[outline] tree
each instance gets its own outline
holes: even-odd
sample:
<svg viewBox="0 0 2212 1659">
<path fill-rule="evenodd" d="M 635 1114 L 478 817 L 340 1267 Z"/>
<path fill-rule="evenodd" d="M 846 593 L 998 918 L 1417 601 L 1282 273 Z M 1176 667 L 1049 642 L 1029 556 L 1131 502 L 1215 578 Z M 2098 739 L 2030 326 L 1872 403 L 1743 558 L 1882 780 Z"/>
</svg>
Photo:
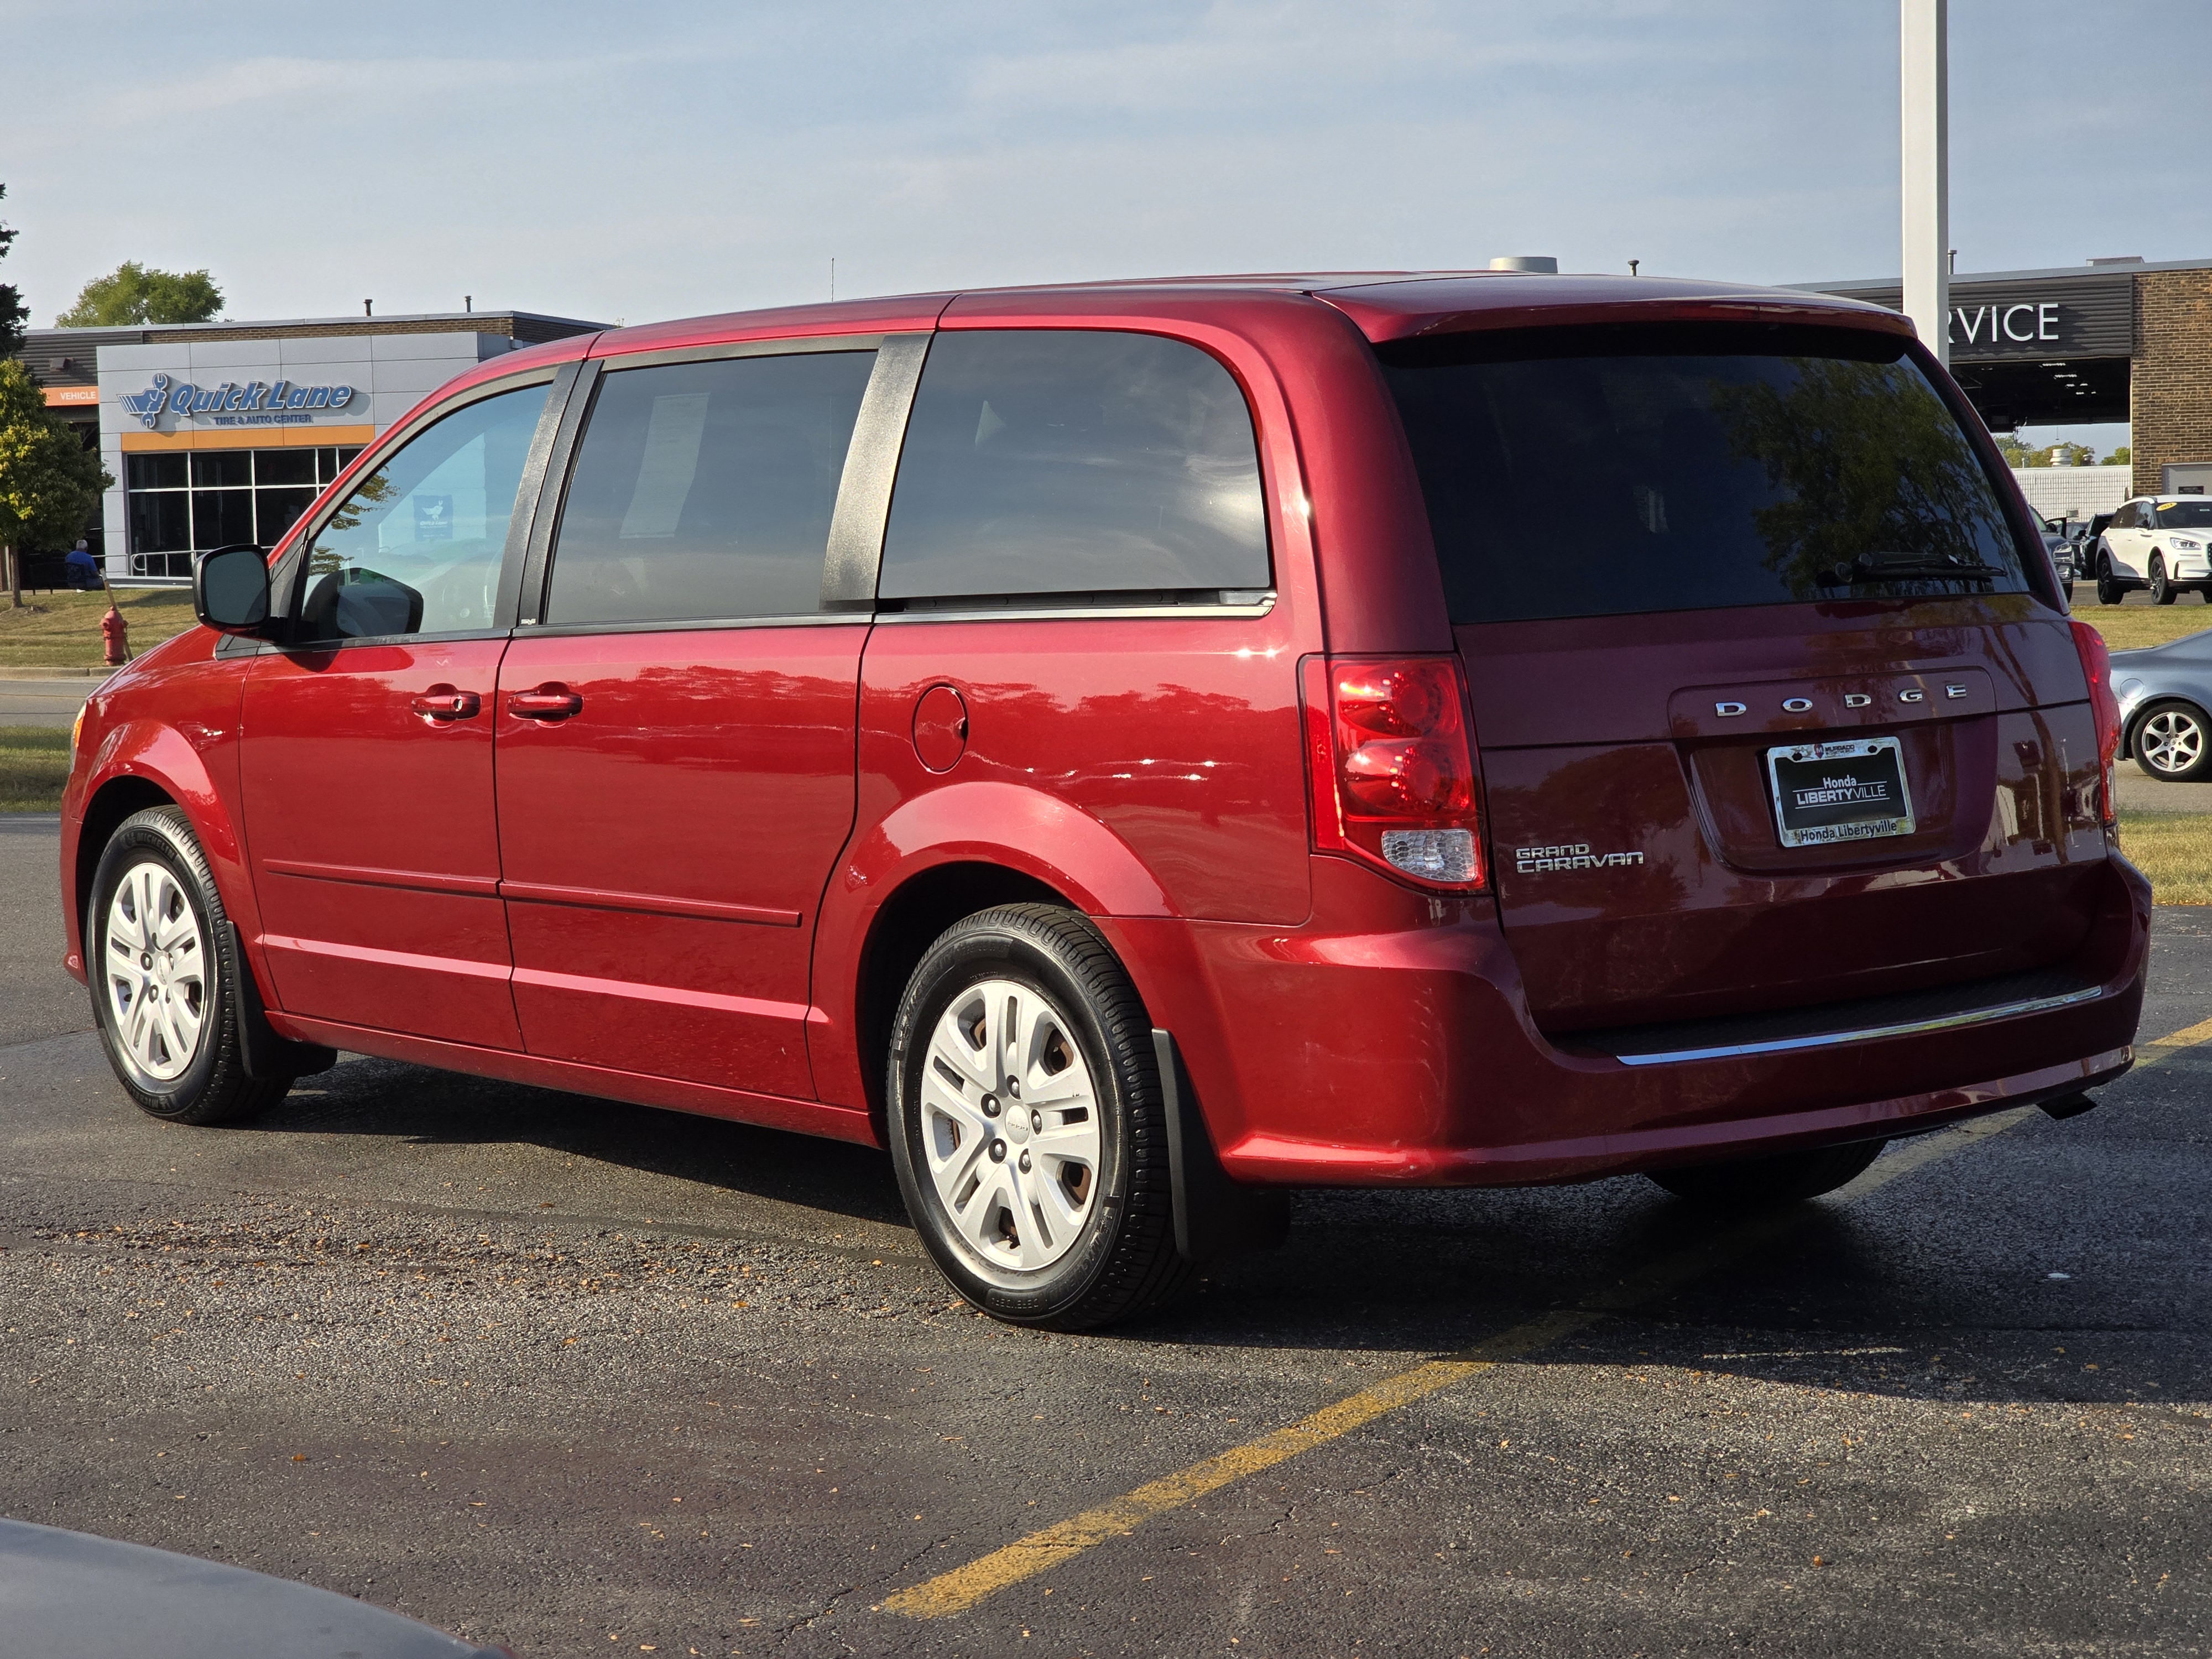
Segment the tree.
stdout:
<svg viewBox="0 0 2212 1659">
<path fill-rule="evenodd" d="M 31 545 L 67 546 L 82 533 L 95 510 L 100 495 L 114 483 L 94 453 L 85 450 L 75 428 L 46 411 L 41 389 L 20 360 L 0 360 L 0 551 L 4 551 L 12 602 L 21 607 L 20 552 Z"/>
<path fill-rule="evenodd" d="M 2014 468 L 2023 468 L 2033 465 L 2030 453 L 2015 434 L 1996 434 L 1995 441 L 2001 454 L 2008 465 Z"/>
<path fill-rule="evenodd" d="M 82 288 L 74 305 L 58 317 L 58 326 L 69 327 L 197 323 L 214 319 L 222 308 L 223 295 L 204 270 L 181 273 L 148 269 L 136 261 L 125 261 L 109 275 L 93 279 Z"/>
<path fill-rule="evenodd" d="M 1723 423 L 1733 456 L 1760 465 L 1782 499 L 1754 511 L 1753 521 L 1768 550 L 1764 560 L 1800 599 L 1817 598 L 1837 569 L 1849 570 L 1860 553 L 1882 550 L 1918 559 L 1980 563 L 1984 545 L 2002 545 L 2008 535 L 1979 462 L 1959 424 L 1941 403 L 1885 363 L 1805 358 L 1793 386 L 1758 382 L 1715 385 L 1711 407 Z"/>
<path fill-rule="evenodd" d="M 2132 465 L 2132 446 L 2122 445 L 2112 451 L 2106 458 L 2105 465 Z"/>
<path fill-rule="evenodd" d="M 10 357 L 22 345 L 27 311 L 17 289 L 12 284 L 0 283 L 0 358 Z M 18 232 L 0 222 L 0 258 L 4 258 Z M 0 198 L 5 198 L 5 186 L 0 184 Z"/>
</svg>

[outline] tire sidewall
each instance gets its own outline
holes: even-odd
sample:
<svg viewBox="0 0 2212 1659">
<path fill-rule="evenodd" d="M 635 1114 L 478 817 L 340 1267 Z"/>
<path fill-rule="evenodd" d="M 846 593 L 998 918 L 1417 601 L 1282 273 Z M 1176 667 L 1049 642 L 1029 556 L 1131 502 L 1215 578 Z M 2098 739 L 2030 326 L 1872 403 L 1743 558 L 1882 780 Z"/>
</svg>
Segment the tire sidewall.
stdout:
<svg viewBox="0 0 2212 1659">
<path fill-rule="evenodd" d="M 92 906 L 86 921 L 87 969 L 97 1025 L 112 1066 L 136 1103 L 156 1118 L 182 1119 L 191 1116 L 210 1094 L 227 1059 L 235 1067 L 234 963 L 231 960 L 226 914 L 190 830 L 174 812 L 158 809 L 134 816 L 118 829 L 102 852 L 92 887 Z M 108 918 L 123 873 L 149 859 L 164 865 L 174 876 L 203 932 L 210 984 L 199 1044 L 191 1063 L 177 1079 L 162 1083 L 140 1074 L 116 1025 L 106 982 Z"/>
<path fill-rule="evenodd" d="M 932 948 L 915 971 L 894 1024 L 887 1080 L 887 1134 L 900 1187 L 923 1242 L 942 1272 L 970 1302 L 1013 1322 L 1046 1322 L 1081 1301 L 1111 1269 L 1129 1204 L 1131 1091 L 1139 1082 L 1119 1067 L 1091 994 L 1054 951 L 1006 922 L 985 921 L 983 925 L 957 927 Z M 1033 1273 L 1013 1274 L 975 1255 L 950 1218 L 921 1150 L 920 1084 L 931 1036 L 946 1007 L 973 985 L 991 979 L 1012 980 L 1052 1003 L 1089 1069 L 1100 1121 L 1100 1163 L 1092 1210 L 1075 1245 L 1060 1260 Z"/>
</svg>

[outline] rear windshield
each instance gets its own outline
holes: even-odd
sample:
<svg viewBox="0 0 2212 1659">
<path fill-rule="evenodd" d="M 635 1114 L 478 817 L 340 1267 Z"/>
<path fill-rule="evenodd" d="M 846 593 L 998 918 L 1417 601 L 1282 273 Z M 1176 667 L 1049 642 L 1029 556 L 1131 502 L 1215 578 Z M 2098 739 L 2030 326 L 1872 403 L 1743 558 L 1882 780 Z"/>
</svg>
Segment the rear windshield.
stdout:
<svg viewBox="0 0 2212 1659">
<path fill-rule="evenodd" d="M 1956 418 L 1893 336 L 1771 326 L 1683 325 L 1481 332 L 1386 344 L 1376 349 L 1412 447 L 1455 623 L 1763 605 L 1840 598 L 2025 591 L 2021 561 L 1991 479 Z"/>
</svg>

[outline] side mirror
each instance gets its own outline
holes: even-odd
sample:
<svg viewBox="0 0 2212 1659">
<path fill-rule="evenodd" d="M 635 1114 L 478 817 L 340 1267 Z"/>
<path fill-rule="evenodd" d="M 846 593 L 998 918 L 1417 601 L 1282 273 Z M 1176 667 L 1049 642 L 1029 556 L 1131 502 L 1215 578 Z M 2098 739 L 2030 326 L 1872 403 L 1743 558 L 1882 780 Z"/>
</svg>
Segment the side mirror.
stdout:
<svg viewBox="0 0 2212 1659">
<path fill-rule="evenodd" d="M 223 633 L 254 636 L 263 632 L 270 616 L 270 585 L 265 550 L 252 544 L 234 544 L 201 554 L 193 562 L 193 604 L 196 618 L 204 624 Z"/>
</svg>

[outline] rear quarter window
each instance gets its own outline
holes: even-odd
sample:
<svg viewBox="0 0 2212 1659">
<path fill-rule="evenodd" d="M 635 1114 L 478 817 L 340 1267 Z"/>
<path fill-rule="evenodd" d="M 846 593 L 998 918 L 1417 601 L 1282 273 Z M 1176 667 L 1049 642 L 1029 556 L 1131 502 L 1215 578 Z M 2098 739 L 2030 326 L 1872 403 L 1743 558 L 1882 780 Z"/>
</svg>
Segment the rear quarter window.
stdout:
<svg viewBox="0 0 2212 1659">
<path fill-rule="evenodd" d="M 1413 453 L 1455 623 L 1747 606 L 1862 596 L 2025 591 L 2021 558 L 1991 478 L 1955 415 L 1893 337 L 1839 330 L 1688 325 L 1490 331 L 1384 345 L 1376 349 Z M 1952 559 L 1990 569 L 1988 580 L 1838 579 L 1838 569 L 1863 572 L 1862 557 L 1904 569 L 1914 560 Z"/>
<path fill-rule="evenodd" d="M 1012 330 L 944 331 L 933 341 L 911 413 L 887 524 L 878 592 L 884 600 L 1182 598 L 1269 586 L 1268 549 L 1254 427 L 1240 387 L 1219 362 L 1191 344 L 1151 335 L 1106 331 Z"/>
</svg>

